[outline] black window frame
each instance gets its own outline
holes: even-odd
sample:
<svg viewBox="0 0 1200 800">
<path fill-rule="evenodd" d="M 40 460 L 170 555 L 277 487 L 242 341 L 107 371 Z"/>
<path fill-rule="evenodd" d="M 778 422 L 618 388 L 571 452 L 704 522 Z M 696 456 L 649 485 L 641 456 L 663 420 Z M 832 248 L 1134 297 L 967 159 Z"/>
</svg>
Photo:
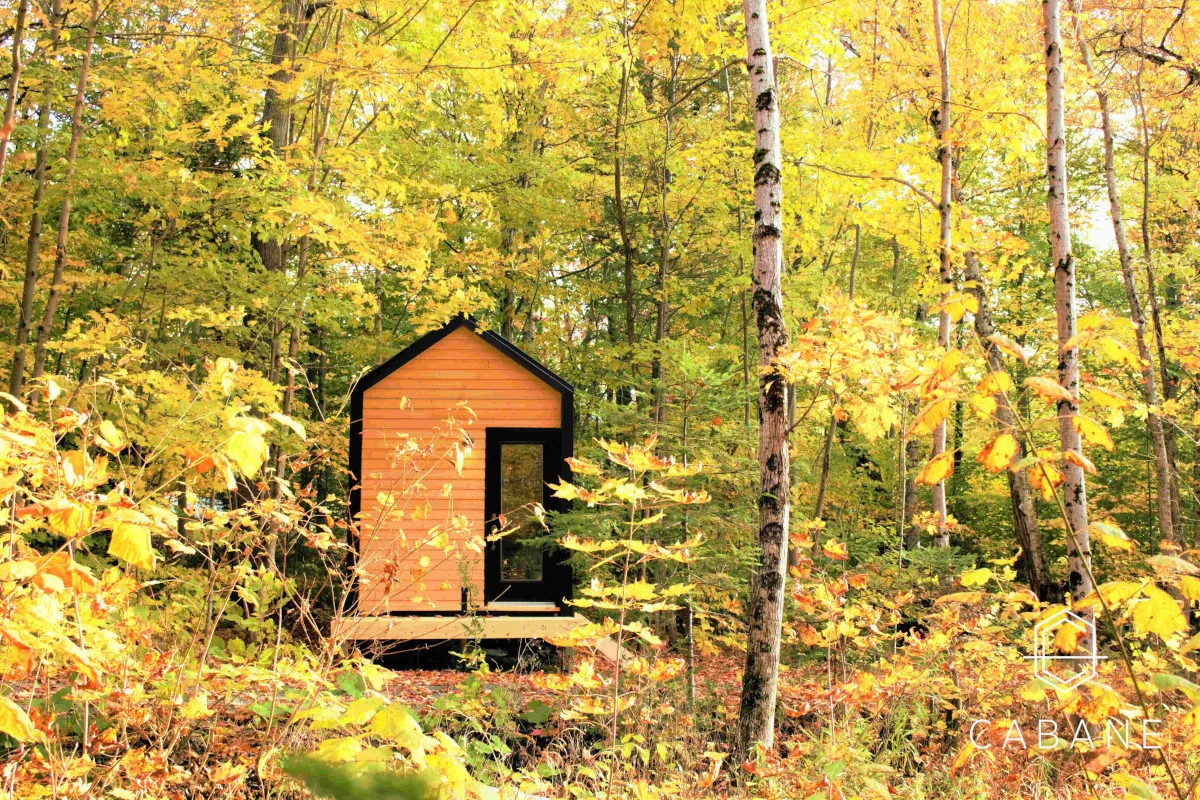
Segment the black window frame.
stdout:
<svg viewBox="0 0 1200 800">
<path fill-rule="evenodd" d="M 547 511 L 564 511 L 566 504 L 553 496 L 548 484 L 557 482 L 568 473 L 563 451 L 564 437 L 561 428 L 531 428 L 487 427 L 485 434 L 485 479 L 484 505 L 485 535 L 490 537 L 498 527 L 498 516 L 513 509 L 501 509 L 502 446 L 513 444 L 539 444 L 543 446 L 542 457 L 543 485 L 542 504 Z M 484 602 L 553 602 L 565 609 L 564 600 L 570 596 L 572 588 L 572 575 L 566 561 L 567 554 L 561 548 L 550 546 L 543 553 L 542 579 L 537 581 L 506 581 L 502 579 L 502 541 L 486 542 L 484 557 Z"/>
</svg>

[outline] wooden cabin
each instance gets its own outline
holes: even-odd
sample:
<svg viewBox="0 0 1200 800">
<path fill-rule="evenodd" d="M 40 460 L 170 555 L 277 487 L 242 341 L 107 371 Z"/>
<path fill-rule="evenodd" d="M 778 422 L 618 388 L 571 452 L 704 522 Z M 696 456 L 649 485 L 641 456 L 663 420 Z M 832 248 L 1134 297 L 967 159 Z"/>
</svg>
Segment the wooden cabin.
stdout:
<svg viewBox="0 0 1200 800">
<path fill-rule="evenodd" d="M 360 524 L 355 556 L 361 571 L 351 616 L 342 621 L 336 633 L 353 640 L 383 640 L 479 638 L 536 638 L 564 633 L 577 623 L 563 601 L 571 595 L 573 579 L 563 553 L 552 547 L 529 545 L 523 540 L 547 536 L 530 508 L 560 509 L 547 484 L 571 475 L 565 459 L 573 454 L 573 387 L 495 332 L 479 330 L 472 320 L 459 316 L 440 329 L 427 334 L 359 380 L 352 392 L 350 437 L 351 511 Z M 510 532 L 497 541 L 485 541 L 503 521 Z"/>
</svg>

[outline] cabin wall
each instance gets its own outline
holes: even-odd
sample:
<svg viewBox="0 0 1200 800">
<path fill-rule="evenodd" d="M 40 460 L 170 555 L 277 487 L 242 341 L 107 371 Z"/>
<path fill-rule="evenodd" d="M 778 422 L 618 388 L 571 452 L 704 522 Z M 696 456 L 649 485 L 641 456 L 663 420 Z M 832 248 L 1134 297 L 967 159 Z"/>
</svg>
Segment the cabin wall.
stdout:
<svg viewBox="0 0 1200 800">
<path fill-rule="evenodd" d="M 358 613 L 363 615 L 402 611 L 458 612 L 462 602 L 461 563 L 480 598 L 484 580 L 482 541 L 484 533 L 484 469 L 487 427 L 523 427 L 560 428 L 563 395 L 465 327 L 456 329 L 363 393 L 360 565 L 368 579 L 360 585 Z M 398 496 L 416 477 L 402 474 L 393 468 L 401 434 L 407 434 L 425 443 L 433 439 L 451 414 L 473 438 L 474 446 L 464 461 L 461 476 L 450 459 L 427 460 L 422 466 L 420 495 L 408 501 L 402 518 L 381 513 L 380 492 Z M 427 544 L 433 526 L 446 528 L 455 514 L 468 518 L 470 532 L 450 540 L 451 553 Z M 413 519 L 412 510 L 422 508 L 427 500 L 430 511 L 424 519 Z M 394 579 L 391 594 L 385 591 L 384 575 L 390 572 Z M 453 410 L 462 401 L 477 415 L 474 420 L 466 410 Z M 451 446 L 454 440 L 447 437 L 438 447 L 439 454 Z M 441 496 L 446 483 L 452 487 L 449 497 Z M 428 558 L 428 567 L 421 568 L 422 557 Z M 402 409 L 403 397 L 411 404 Z"/>
</svg>

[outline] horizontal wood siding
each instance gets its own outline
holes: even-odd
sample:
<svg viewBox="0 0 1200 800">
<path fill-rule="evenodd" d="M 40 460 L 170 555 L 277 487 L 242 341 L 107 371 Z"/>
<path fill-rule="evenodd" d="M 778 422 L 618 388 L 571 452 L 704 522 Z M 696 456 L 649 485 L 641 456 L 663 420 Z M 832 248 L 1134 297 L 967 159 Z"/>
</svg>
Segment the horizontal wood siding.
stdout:
<svg viewBox="0 0 1200 800">
<path fill-rule="evenodd" d="M 359 593 L 359 614 L 366 615 L 398 611 L 443 611 L 451 614 L 461 609 L 463 567 L 481 599 L 484 579 L 481 544 L 484 528 L 484 462 L 487 427 L 561 427 L 561 394 L 465 327 L 456 330 L 366 391 L 363 397 L 361 504 L 362 533 L 360 562 L 365 578 Z M 448 458 L 426 464 L 420 479 L 423 489 L 400 513 L 384 516 L 378 495 L 387 491 L 396 496 L 414 479 L 393 468 L 401 433 L 426 443 L 445 430 L 452 415 L 475 442 L 459 476 Z M 455 515 L 466 518 L 469 531 L 450 537 L 451 554 L 426 543 L 434 526 L 445 528 Z M 412 510 L 427 503 L 430 511 L 424 519 L 413 519 Z M 391 571 L 394 580 L 390 594 L 385 591 L 384 573 Z M 436 450 L 442 454 L 453 444 L 453 438 L 445 438 Z M 464 400 L 477 417 L 454 407 Z M 448 497 L 441 496 L 445 483 L 453 487 Z M 407 398 L 411 406 L 402 410 L 401 398 Z"/>
</svg>

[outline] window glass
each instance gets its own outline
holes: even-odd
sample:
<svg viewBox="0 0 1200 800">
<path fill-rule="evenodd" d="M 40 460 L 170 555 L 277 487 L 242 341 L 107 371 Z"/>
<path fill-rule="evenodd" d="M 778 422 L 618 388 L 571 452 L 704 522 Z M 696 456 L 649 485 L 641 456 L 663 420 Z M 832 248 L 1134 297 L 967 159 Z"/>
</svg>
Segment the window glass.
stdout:
<svg viewBox="0 0 1200 800">
<path fill-rule="evenodd" d="M 540 547 L 528 544 L 526 540 L 543 535 L 543 531 L 531 511 L 531 504 L 543 502 L 543 445 L 523 443 L 519 444 L 502 444 L 501 449 L 501 510 L 505 515 L 512 531 L 501 540 L 501 581 L 541 581 L 543 576 L 543 553 Z"/>
</svg>

